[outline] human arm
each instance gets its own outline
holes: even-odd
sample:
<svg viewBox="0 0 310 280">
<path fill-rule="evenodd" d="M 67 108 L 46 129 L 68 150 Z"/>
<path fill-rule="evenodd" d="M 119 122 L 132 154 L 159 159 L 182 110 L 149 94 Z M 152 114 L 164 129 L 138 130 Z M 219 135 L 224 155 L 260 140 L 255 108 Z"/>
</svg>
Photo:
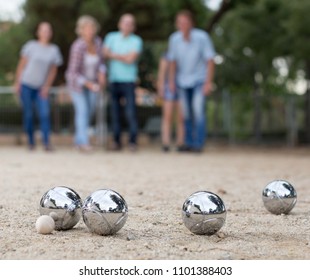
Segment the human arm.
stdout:
<svg viewBox="0 0 310 280">
<path fill-rule="evenodd" d="M 119 60 L 123 62 L 124 63 L 128 64 L 132 64 L 136 62 L 139 56 L 139 53 L 135 52 L 130 52 L 132 53 L 129 53 L 125 55 L 117 55 L 118 59 Z"/>
<path fill-rule="evenodd" d="M 175 38 L 175 34 L 173 34 L 169 37 L 168 50 L 167 54 L 168 68 L 168 79 L 169 89 L 171 93 L 175 93 L 176 91 L 176 76 L 177 62 L 177 58 L 176 54 L 177 52 Z"/>
<path fill-rule="evenodd" d="M 160 97 L 163 97 L 164 95 L 164 91 L 166 75 L 168 68 L 169 65 L 167 61 L 163 58 L 161 58 L 159 64 L 158 70 L 157 83 L 157 90 Z"/>
<path fill-rule="evenodd" d="M 215 68 L 215 64 L 213 59 L 211 59 L 207 61 L 207 76 L 205 82 L 203 86 L 203 91 L 205 96 L 207 96 L 211 95 L 212 91 L 212 85 L 214 77 Z"/>
<path fill-rule="evenodd" d="M 99 89 L 100 92 L 101 90 L 101 93 L 106 86 L 106 75 L 107 70 L 104 57 L 103 50 L 101 43 L 101 41 L 99 37 L 97 37 L 96 42 L 97 54 L 99 55 L 100 59 L 100 61 L 98 69 L 97 78 Z"/>
<path fill-rule="evenodd" d="M 204 33 L 203 40 L 204 52 L 203 50 L 204 58 L 205 60 L 207 65 L 206 66 L 207 69 L 205 81 L 203 88 L 203 91 L 205 96 L 209 96 L 212 92 L 212 85 L 214 77 L 215 67 L 214 58 L 216 54 L 213 44 L 213 43 L 211 39 L 207 33 Z"/>
<path fill-rule="evenodd" d="M 52 85 L 56 77 L 58 69 L 57 65 L 53 64 L 50 68 L 45 82 L 41 89 L 40 93 L 41 97 L 46 99 L 48 96 L 50 88 Z"/>
<path fill-rule="evenodd" d="M 118 60 L 122 62 L 127 64 L 131 64 L 135 63 L 139 56 L 139 53 L 135 52 L 131 52 L 127 54 L 122 55 L 114 53 L 108 48 L 106 47 L 103 48 L 104 58 L 112 60 L 110 59 Z"/>
<path fill-rule="evenodd" d="M 176 82 L 175 84 L 176 76 L 176 61 L 170 61 L 169 64 L 169 90 L 173 93 L 177 92 L 176 91 Z"/>
<path fill-rule="evenodd" d="M 21 79 L 21 75 L 27 63 L 27 57 L 25 56 L 21 56 L 18 63 L 15 76 L 14 89 L 15 94 L 18 95 L 20 94 Z"/>
</svg>

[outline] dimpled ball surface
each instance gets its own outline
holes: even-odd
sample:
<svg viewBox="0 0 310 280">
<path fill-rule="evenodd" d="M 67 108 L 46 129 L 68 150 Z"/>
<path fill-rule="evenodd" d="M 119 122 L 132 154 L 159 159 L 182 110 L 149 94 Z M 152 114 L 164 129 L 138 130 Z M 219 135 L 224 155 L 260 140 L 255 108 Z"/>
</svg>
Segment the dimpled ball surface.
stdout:
<svg viewBox="0 0 310 280">
<path fill-rule="evenodd" d="M 68 187 L 63 186 L 59 186 L 50 189 L 43 195 L 40 201 L 39 206 L 39 211 L 41 215 L 50 215 L 54 219 L 55 223 L 55 230 L 65 230 L 73 228 L 79 221 L 81 217 L 81 213 L 82 201 L 78 193 L 72 189 Z"/>
<path fill-rule="evenodd" d="M 85 199 L 82 209 L 82 214 L 84 222 L 88 228 L 90 232 L 100 235 L 110 235 L 114 234 L 120 230 L 125 224 L 128 217 L 128 207 L 126 202 L 122 196 L 118 193 L 113 190 L 109 189 L 101 189 L 94 192 Z"/>
<path fill-rule="evenodd" d="M 271 182 L 263 189 L 262 196 L 263 202 L 266 209 L 273 214 L 279 215 L 282 214 L 288 214 L 294 207 L 297 201 L 297 195 L 296 191 L 292 185 L 288 182 L 283 180 L 276 180 Z"/>
<path fill-rule="evenodd" d="M 226 218 L 226 209 L 224 204 L 221 198 L 217 195 L 211 192 L 205 191 L 199 191 L 189 196 L 185 201 L 183 205 L 182 212 L 182 216 L 184 224 L 192 233 L 200 235 L 212 235 L 221 229 L 225 222 Z"/>
</svg>

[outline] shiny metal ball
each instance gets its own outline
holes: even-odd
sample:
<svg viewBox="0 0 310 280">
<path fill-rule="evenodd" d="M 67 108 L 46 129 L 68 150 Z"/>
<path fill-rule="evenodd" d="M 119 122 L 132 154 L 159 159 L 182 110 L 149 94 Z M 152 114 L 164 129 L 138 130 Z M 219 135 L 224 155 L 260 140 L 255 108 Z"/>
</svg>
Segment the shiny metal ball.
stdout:
<svg viewBox="0 0 310 280">
<path fill-rule="evenodd" d="M 94 192 L 85 199 L 82 209 L 82 214 L 84 222 L 88 228 L 90 232 L 95 233 L 99 235 L 110 235 L 114 234 L 120 230 L 124 225 L 128 217 L 128 207 L 126 202 L 122 196 L 118 193 L 110 189 L 101 189 Z"/>
<path fill-rule="evenodd" d="M 81 213 L 82 201 L 80 197 L 77 192 L 70 188 L 63 186 L 59 186 L 50 189 L 43 195 L 40 201 L 39 205 L 39 209 L 40 215 L 49 215 L 54 219 L 55 223 L 55 230 L 65 230 L 73 228 L 79 221 L 81 217 Z"/>
<path fill-rule="evenodd" d="M 183 205 L 182 212 L 182 216 L 184 224 L 192 233 L 200 235 L 212 235 L 221 229 L 225 222 L 226 218 L 226 209 L 224 204 L 221 198 L 217 195 L 213 193 L 206 191 L 200 191 L 194 193 L 188 197 L 185 201 Z"/>
<path fill-rule="evenodd" d="M 277 215 L 282 214 L 288 214 L 294 207 L 297 201 L 297 195 L 296 191 L 292 185 L 288 182 L 283 180 L 276 180 L 271 182 L 263 189 L 262 196 L 263 202 L 266 209 L 270 212 Z"/>
</svg>

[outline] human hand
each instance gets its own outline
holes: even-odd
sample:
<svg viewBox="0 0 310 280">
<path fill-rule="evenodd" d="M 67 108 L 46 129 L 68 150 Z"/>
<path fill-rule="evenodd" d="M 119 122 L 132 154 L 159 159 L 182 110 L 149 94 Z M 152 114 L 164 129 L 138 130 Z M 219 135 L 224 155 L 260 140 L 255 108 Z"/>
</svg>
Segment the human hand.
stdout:
<svg viewBox="0 0 310 280">
<path fill-rule="evenodd" d="M 100 87 L 98 83 L 93 82 L 89 81 L 88 80 L 85 84 L 85 87 L 91 91 L 94 92 L 98 92 L 100 91 Z"/>
<path fill-rule="evenodd" d="M 101 86 L 97 83 L 92 83 L 91 88 L 90 90 L 96 93 L 97 93 L 101 90 Z"/>
<path fill-rule="evenodd" d="M 18 96 L 20 95 L 21 87 L 21 86 L 19 82 L 15 82 L 14 86 L 13 84 L 13 89 L 14 93 Z"/>
<path fill-rule="evenodd" d="M 45 86 L 43 86 L 40 91 L 40 95 L 43 99 L 47 99 L 48 97 L 49 91 L 49 87 Z"/>
<path fill-rule="evenodd" d="M 210 96 L 212 93 L 212 84 L 210 82 L 206 82 L 203 86 L 203 92 L 205 96 Z"/>
</svg>

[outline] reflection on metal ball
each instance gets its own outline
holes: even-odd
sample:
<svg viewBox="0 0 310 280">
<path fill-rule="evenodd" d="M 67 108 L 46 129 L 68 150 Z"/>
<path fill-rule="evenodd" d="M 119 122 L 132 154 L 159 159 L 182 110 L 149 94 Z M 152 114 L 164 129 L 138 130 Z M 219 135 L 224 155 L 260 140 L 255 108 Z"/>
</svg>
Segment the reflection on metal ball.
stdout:
<svg viewBox="0 0 310 280">
<path fill-rule="evenodd" d="M 40 215 L 50 215 L 54 219 L 55 223 L 55 230 L 65 230 L 73 228 L 79 221 L 81 217 L 81 213 L 82 201 L 80 197 L 73 189 L 63 186 L 59 186 L 50 189 L 43 195 L 40 201 L 39 205 L 39 209 Z"/>
<path fill-rule="evenodd" d="M 85 199 L 82 209 L 83 220 L 90 231 L 99 235 L 110 235 L 114 234 L 120 230 L 124 225 L 128 217 L 128 207 L 126 202 L 122 196 L 118 193 L 110 189 L 101 189 L 94 192 Z"/>
<path fill-rule="evenodd" d="M 182 216 L 184 224 L 192 233 L 202 235 L 212 235 L 221 229 L 225 222 L 226 218 L 226 209 L 224 204 L 221 198 L 217 195 L 213 193 L 206 191 L 200 191 L 194 193 L 186 199 L 183 205 L 182 212 Z"/>
<path fill-rule="evenodd" d="M 276 180 L 271 182 L 263 189 L 262 196 L 263 202 L 266 209 L 270 212 L 277 215 L 282 214 L 288 214 L 294 207 L 297 201 L 297 195 L 296 191 L 292 185 L 288 182 L 283 180 Z"/>
</svg>

